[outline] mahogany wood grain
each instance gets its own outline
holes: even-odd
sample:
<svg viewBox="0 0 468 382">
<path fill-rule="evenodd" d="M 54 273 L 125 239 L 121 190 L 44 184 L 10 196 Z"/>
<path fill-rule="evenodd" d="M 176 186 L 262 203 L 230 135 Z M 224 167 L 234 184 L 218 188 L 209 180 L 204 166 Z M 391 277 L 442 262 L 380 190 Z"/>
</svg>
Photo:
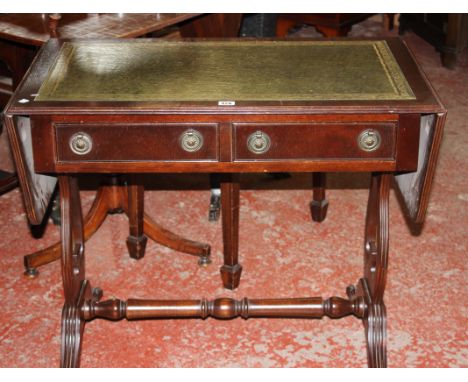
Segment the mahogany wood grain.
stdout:
<svg viewBox="0 0 468 382">
<path fill-rule="evenodd" d="M 333 159 L 346 159 L 349 163 L 353 159 L 370 159 L 393 160 L 395 156 L 395 125 L 391 124 L 363 123 L 356 122 L 352 124 L 335 124 L 331 123 L 321 124 L 302 124 L 284 123 L 278 124 L 274 123 L 268 124 L 234 124 L 235 134 L 235 148 L 234 161 L 253 160 L 262 161 L 301 159 L 318 159 L 322 160 Z M 360 133 L 368 129 L 372 129 L 380 133 L 383 141 L 377 150 L 370 152 L 366 152 L 359 148 L 357 140 Z M 258 130 L 270 136 L 271 146 L 264 154 L 257 154 L 249 151 L 247 144 L 247 138 Z"/>
<path fill-rule="evenodd" d="M 417 166 L 420 128 L 420 114 L 402 114 L 399 119 L 397 140 L 396 145 L 397 169 L 400 171 L 412 170 Z"/>
<path fill-rule="evenodd" d="M 350 300 L 334 296 L 324 301 L 321 297 L 306 298 L 264 299 L 250 299 L 246 298 L 239 300 L 228 298 L 218 298 L 214 300 L 203 299 L 199 300 L 146 300 L 130 299 L 126 301 L 115 299 L 103 301 L 90 301 L 84 305 L 82 310 L 84 319 L 89 320 L 96 318 L 103 318 L 113 320 L 119 320 L 124 318 L 128 320 L 158 318 L 205 318 L 210 317 L 221 319 L 232 319 L 238 317 L 247 318 L 321 318 L 325 316 L 332 318 L 340 318 L 352 314 L 359 318 L 365 317 L 366 308 L 363 298 Z"/>
<path fill-rule="evenodd" d="M 377 171 L 393 171 L 398 168 L 394 155 L 395 136 L 394 125 L 398 123 L 398 117 L 392 114 L 358 115 L 354 114 L 322 115 L 284 115 L 280 114 L 266 115 L 219 115 L 215 116 L 187 114 L 176 117 L 172 115 L 126 115 L 124 124 L 118 115 L 96 115 L 38 116 L 34 118 L 35 123 L 37 148 L 34 153 L 37 172 L 74 172 L 76 167 L 75 161 L 79 161 L 80 171 L 99 173 L 117 173 L 186 172 L 238 172 L 261 171 L 275 172 L 364 171 L 371 166 Z M 261 128 L 274 137 L 272 150 L 264 155 L 253 154 L 248 151 L 246 142 L 248 134 Z M 192 127 L 201 132 L 206 140 L 205 147 L 195 153 L 183 153 L 177 140 L 183 130 Z M 371 127 L 379 130 L 384 138 L 382 147 L 374 153 L 365 153 L 358 149 L 357 136 L 363 129 Z M 68 140 L 72 134 L 79 131 L 88 132 L 98 142 L 94 151 L 84 156 L 79 156 L 70 151 Z M 105 140 L 106 132 L 111 128 L 111 124 L 124 129 L 125 133 L 117 134 L 121 141 L 117 150 Z M 141 152 L 133 152 L 142 146 L 138 133 L 143 131 L 152 145 L 143 145 Z M 117 157 L 121 149 L 135 154 L 135 160 L 129 161 L 130 155 Z M 312 132 L 319 134 L 315 143 L 302 138 Z M 163 133 L 169 137 L 159 140 L 147 137 L 154 129 L 157 138 Z M 295 132 L 291 138 L 285 138 L 283 126 Z M 345 133 L 334 135 L 338 127 L 348 127 Z M 197 167 L 182 159 L 199 160 Z M 321 157 L 325 149 L 331 150 L 327 157 Z M 223 156 L 222 163 L 217 162 L 218 154 Z M 154 152 L 155 144 L 163 153 Z M 50 129 L 51 125 L 55 127 L 58 136 Z M 126 130 L 127 126 L 133 126 L 135 130 Z M 249 162 L 250 157 L 255 159 L 255 164 Z M 219 132 L 213 127 L 219 124 Z M 239 160 L 231 160 L 237 156 Z"/>
<path fill-rule="evenodd" d="M 193 122 L 184 124 L 161 124 L 157 123 L 137 124 L 126 123 L 122 124 L 87 124 L 83 123 L 75 125 L 69 124 L 55 124 L 57 145 L 57 156 L 58 162 L 69 162 L 73 161 L 86 162 L 157 161 L 193 161 L 197 160 L 214 161 L 218 159 L 217 124 L 202 124 Z M 71 137 L 77 133 L 85 133 L 92 139 L 93 145 L 91 152 L 85 155 L 78 155 L 71 150 L 69 142 Z M 180 138 L 184 132 L 191 129 L 195 130 L 203 136 L 203 145 L 197 152 L 187 152 L 181 147 Z M 111 142 L 108 138 L 109 134 L 114 137 Z"/>
</svg>

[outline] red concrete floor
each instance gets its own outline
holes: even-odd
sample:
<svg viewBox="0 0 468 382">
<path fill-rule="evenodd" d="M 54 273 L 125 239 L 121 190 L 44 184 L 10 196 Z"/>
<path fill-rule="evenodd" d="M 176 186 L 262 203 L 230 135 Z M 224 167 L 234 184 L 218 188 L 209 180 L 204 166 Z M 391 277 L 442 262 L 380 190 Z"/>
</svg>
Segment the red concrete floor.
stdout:
<svg viewBox="0 0 468 382">
<path fill-rule="evenodd" d="M 223 290 L 218 270 L 222 261 L 221 225 L 207 221 L 209 189 L 184 189 L 194 181 L 203 187 L 207 179 L 165 179 L 164 183 L 178 190 L 154 189 L 145 194 L 146 209 L 156 220 L 175 232 L 212 244 L 213 263 L 208 268 L 200 268 L 195 258 L 166 249 L 149 241 L 145 258 L 140 261 L 129 259 L 126 249 L 127 222 L 122 215 L 110 216 L 99 231 L 86 245 L 87 274 L 93 285 L 102 287 L 105 297 L 177 299 L 226 296 L 257 298 L 345 295 L 346 286 L 357 281 L 361 274 L 364 221 L 369 174 L 331 174 L 328 180 L 328 196 L 330 203 L 327 219 L 321 225 L 310 221 L 308 206 L 311 196 L 308 175 L 296 174 L 291 178 L 277 181 L 263 176 L 246 176 L 241 194 L 240 259 L 244 268 L 240 288 L 234 292 Z M 468 53 L 464 54 L 455 70 L 444 69 L 433 48 L 410 32 L 404 37 L 449 110 L 444 139 L 425 227 L 418 237 L 412 236 L 392 190 L 390 212 L 390 256 L 386 300 L 388 316 L 388 363 L 390 367 L 468 367 L 467 304 L 468 148 Z M 82 355 L 82 367 L 366 367 L 364 332 L 360 321 L 352 317 L 338 320 L 260 319 L 221 321 L 213 320 L 92 321 L 86 325 Z M 32 238 L 21 203 L 20 191 L 16 189 L 0 198 L 0 297 L 2 309 L 0 316 L 0 367 L 55 367 L 59 366 L 61 309 L 63 300 L 59 263 L 43 266 L 37 279 L 23 278 L 22 255 L 53 244 L 59 237 L 58 228 L 49 224 L 42 239 Z M 351 36 L 374 35 L 381 33 L 380 25 L 372 20 L 352 28 Z M 94 191 L 83 191 L 84 210 L 90 207 Z M 299 32 L 305 36 L 315 34 L 310 27 Z"/>
</svg>

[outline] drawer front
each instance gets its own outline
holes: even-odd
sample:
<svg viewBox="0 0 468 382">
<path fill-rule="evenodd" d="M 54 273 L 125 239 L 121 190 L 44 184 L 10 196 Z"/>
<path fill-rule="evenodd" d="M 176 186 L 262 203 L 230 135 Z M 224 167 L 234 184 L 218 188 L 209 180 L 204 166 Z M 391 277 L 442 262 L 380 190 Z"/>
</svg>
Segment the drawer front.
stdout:
<svg viewBox="0 0 468 382">
<path fill-rule="evenodd" d="M 251 123 L 234 123 L 235 148 L 234 155 L 235 161 L 265 160 L 282 160 L 357 159 L 376 159 L 393 160 L 395 156 L 396 124 L 392 123 L 328 123 L 306 124 L 273 124 Z"/>
<path fill-rule="evenodd" d="M 218 124 L 161 123 L 141 124 L 92 124 L 56 124 L 55 127 L 58 162 L 71 161 L 94 162 L 128 162 L 163 161 L 218 161 Z"/>
</svg>

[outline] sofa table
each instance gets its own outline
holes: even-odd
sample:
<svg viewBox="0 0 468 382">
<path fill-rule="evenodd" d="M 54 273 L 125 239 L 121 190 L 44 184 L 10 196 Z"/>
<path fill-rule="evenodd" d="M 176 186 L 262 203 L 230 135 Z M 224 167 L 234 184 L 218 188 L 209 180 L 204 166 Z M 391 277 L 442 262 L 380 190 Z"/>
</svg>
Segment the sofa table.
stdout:
<svg viewBox="0 0 468 382">
<path fill-rule="evenodd" d="M 61 259 L 65 303 L 63 308 L 61 366 L 79 366 L 82 336 L 86 322 L 96 318 L 115 320 L 127 319 L 215 317 L 221 319 L 260 317 L 320 318 L 324 316 L 335 318 L 352 315 L 363 321 L 366 335 L 369 367 L 386 367 L 386 311 L 384 300 L 388 258 L 388 214 L 389 190 L 393 179 L 404 201 L 408 217 L 416 223 L 423 223 L 441 140 L 446 111 L 400 38 L 377 40 L 199 40 L 165 41 L 146 39 L 132 40 L 51 40 L 45 44 L 5 110 L 5 119 L 17 167 L 28 216 L 32 222 L 41 221 L 58 177 L 62 210 Z M 116 299 L 101 301 L 102 290 L 92 287 L 85 273 L 85 238 L 77 178 L 84 173 L 119 174 L 129 186 L 120 195 L 118 205 L 127 211 L 130 225 L 130 241 L 143 257 L 146 219 L 143 213 L 143 187 L 136 173 L 220 173 L 224 254 L 224 264 L 220 270 L 224 288 L 233 289 L 239 285 L 242 270 L 238 254 L 239 199 L 238 173 L 289 172 L 327 173 L 325 172 L 372 172 L 364 238 L 364 268 L 362 278 L 347 288 L 346 297 L 313 297 L 235 300 L 231 298 L 163 300 Z M 173 248 L 180 241 L 192 248 L 208 248 L 202 244 L 175 237 Z M 161 238 L 171 236 L 161 228 Z"/>
</svg>

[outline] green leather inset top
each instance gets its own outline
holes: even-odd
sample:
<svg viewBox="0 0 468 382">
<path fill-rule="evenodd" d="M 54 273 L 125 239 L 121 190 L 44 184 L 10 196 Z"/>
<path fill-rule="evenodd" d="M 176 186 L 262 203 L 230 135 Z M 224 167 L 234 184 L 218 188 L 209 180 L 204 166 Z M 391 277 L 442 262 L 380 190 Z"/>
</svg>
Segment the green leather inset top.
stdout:
<svg viewBox="0 0 468 382">
<path fill-rule="evenodd" d="M 38 94 L 35 101 L 168 101 L 175 102 L 192 101 L 251 101 L 406 100 L 416 99 L 386 42 L 380 41 L 194 41 L 119 40 L 98 42 L 94 41 L 65 42 Z"/>
</svg>

